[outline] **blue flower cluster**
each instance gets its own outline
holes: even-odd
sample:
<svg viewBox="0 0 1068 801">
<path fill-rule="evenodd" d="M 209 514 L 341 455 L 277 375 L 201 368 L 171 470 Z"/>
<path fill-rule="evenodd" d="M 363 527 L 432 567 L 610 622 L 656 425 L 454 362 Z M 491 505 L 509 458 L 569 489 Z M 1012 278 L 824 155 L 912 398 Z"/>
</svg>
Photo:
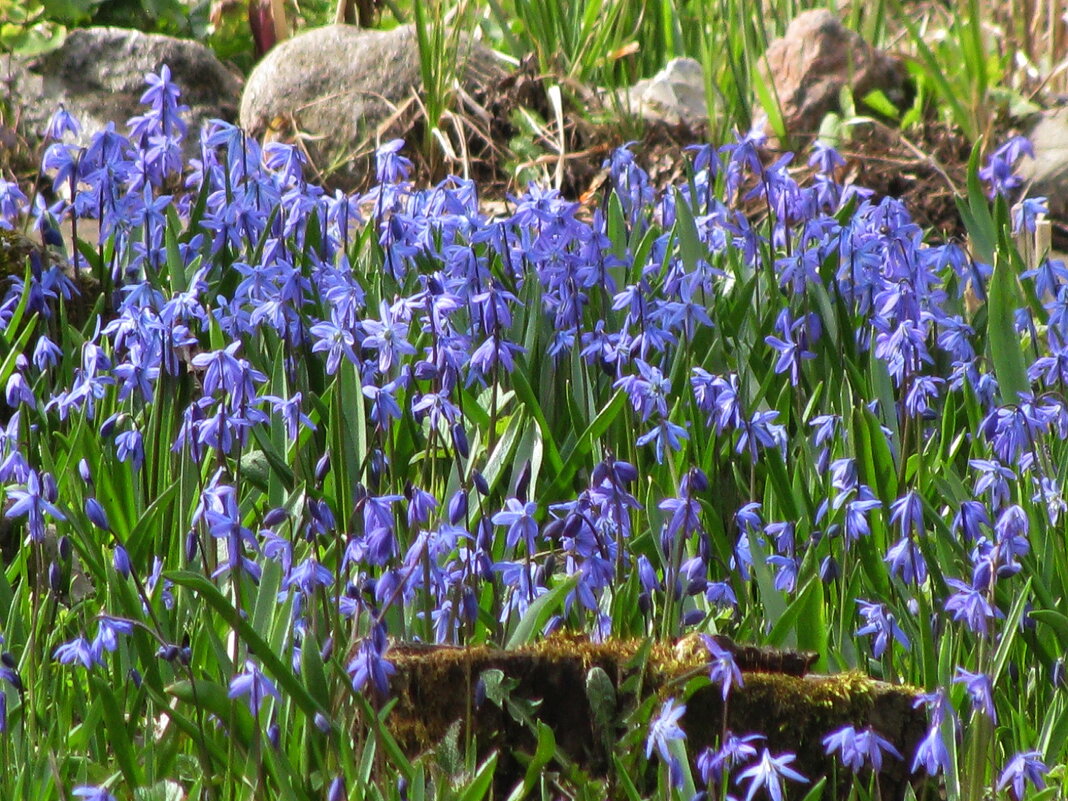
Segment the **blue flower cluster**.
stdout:
<svg viewBox="0 0 1068 801">
<path fill-rule="evenodd" d="M 574 625 L 599 638 L 648 630 L 666 636 L 713 619 L 725 627 L 758 592 L 792 596 L 810 579 L 833 585 L 880 541 L 886 584 L 908 599 L 934 598 L 939 619 L 988 640 L 1005 614 L 1003 586 L 1029 556 L 1034 525 L 1055 525 L 1064 507 L 1061 482 L 1043 442 L 1068 435 L 1068 269 L 1049 258 L 1024 275 L 1050 319 L 1041 330 L 1025 315 L 1017 328 L 1037 349 L 1028 374 L 1033 390 L 1005 398 L 965 309 L 982 296 L 992 271 L 954 243 L 928 244 L 901 203 L 837 181 L 843 162 L 833 148 L 818 144 L 803 183 L 787 157 L 768 163 L 759 131 L 724 147 L 696 146 L 687 183 L 658 195 L 627 147 L 605 162 L 611 194 L 594 210 L 532 185 L 502 219 L 486 216 L 473 182 L 456 176 L 417 190 L 399 140 L 376 152 L 377 186 L 365 194 L 328 193 L 305 178 L 306 156 L 298 145 L 260 144 L 218 120 L 199 131 L 199 157 L 184 166 L 181 96 L 166 67 L 148 78 L 147 109 L 122 135 L 113 125 L 80 147 L 77 123 L 60 110 L 42 164 L 52 180 L 52 204 L 0 180 L 0 227 L 34 227 L 49 247 L 0 299 L 0 327 L 7 342 L 33 343 L 3 368 L 9 417 L 0 435 L 0 477 L 10 501 L 5 511 L 39 544 L 52 529 L 68 537 L 107 537 L 116 574 L 141 592 L 145 621 L 101 614 L 94 637 L 80 636 L 56 648 L 54 659 L 94 670 L 139 626 L 157 636 L 163 661 L 188 664 L 190 647 L 167 641 L 152 612 L 174 606 L 174 589 L 159 557 L 168 552 L 231 592 L 235 605 L 270 574 L 290 618 L 285 644 L 299 673 L 312 646 L 328 660 L 336 636 L 354 640 L 346 664 L 354 690 L 389 694 L 391 636 L 453 643 L 500 638 L 564 577 L 570 590 L 538 630 Z M 982 420 L 970 438 L 971 498 L 940 509 L 917 468 L 950 400 Z M 782 779 L 803 780 L 788 762 L 733 736 L 701 763 L 708 782 L 743 759 L 756 760 L 736 779 L 780 799 Z M 871 639 L 872 667 L 893 676 L 893 651 L 911 649 L 917 630 L 882 598 L 855 600 L 862 619 L 854 637 Z M 79 469 L 81 498 L 62 497 L 76 485 L 40 454 L 42 432 L 75 440 L 89 429 L 101 442 Z M 282 694 L 255 659 L 243 655 L 228 690 L 257 716 Z M 899 753 L 871 730 L 830 734 L 826 743 L 853 771 Z M 96 315 L 84 332 L 65 330 L 61 311 L 76 297 L 72 271 L 96 278 Z M 945 767 L 946 699 L 932 699 L 931 731 L 912 764 L 933 774 Z M 801 459 L 815 468 L 816 483 L 768 505 L 762 488 Z M 681 709 L 667 703 L 646 746 L 672 765 Z M 998 194 L 1014 188 L 1019 141 L 996 152 L 983 174 Z M 177 533 L 151 554 L 133 525 L 155 503 Z M 961 669 L 957 677 L 978 711 L 995 719 L 990 676 Z M 1001 782 L 1015 791 L 1040 777 L 1034 755 L 1022 754 Z M 66 251 L 58 231 L 96 220 L 100 238 Z M 712 653 L 724 699 L 743 679 L 723 654 Z M 1042 205 L 1031 203 L 1017 215 L 1017 229 L 1031 230 Z M 1034 496 L 1048 516 L 1039 521 L 1023 507 Z M 876 450 L 898 467 L 894 476 L 873 463 Z M 638 607 L 620 614 L 620 596 Z"/>
</svg>

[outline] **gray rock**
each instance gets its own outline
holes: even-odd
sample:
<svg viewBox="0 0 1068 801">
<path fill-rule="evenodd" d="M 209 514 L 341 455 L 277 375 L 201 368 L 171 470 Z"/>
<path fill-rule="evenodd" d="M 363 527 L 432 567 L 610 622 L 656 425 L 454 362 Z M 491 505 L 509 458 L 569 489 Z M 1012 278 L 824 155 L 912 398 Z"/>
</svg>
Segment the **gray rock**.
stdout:
<svg viewBox="0 0 1068 801">
<path fill-rule="evenodd" d="M 379 130 L 401 109 L 406 108 L 408 122 L 418 116 L 418 105 L 412 101 L 417 93 L 423 95 L 417 38 L 413 27 L 405 26 L 389 31 L 368 30 L 346 25 L 332 25 L 303 32 L 273 48 L 248 77 L 240 107 L 240 125 L 252 135 L 298 139 L 308 152 L 314 170 L 330 176 L 331 183 L 353 189 L 369 177 L 371 157 L 378 135 L 389 138 L 397 134 Z M 461 35 L 458 58 L 464 91 L 474 94 L 504 78 L 505 71 L 491 51 Z"/>
<path fill-rule="evenodd" d="M 858 105 L 864 96 L 875 90 L 881 90 L 893 104 L 900 105 L 907 96 L 905 69 L 899 59 L 873 47 L 855 32 L 845 28 L 835 15 L 825 9 L 802 12 L 790 23 L 784 36 L 770 44 L 760 65 L 781 104 L 785 129 L 792 135 L 815 136 L 825 114 L 838 109 L 841 89 L 848 84 Z"/>
<path fill-rule="evenodd" d="M 1032 196 L 1046 196 L 1051 217 L 1059 221 L 1068 220 L 1068 106 L 1040 113 L 1029 134 L 1035 158 L 1022 160 L 1018 167 L 1019 174 L 1030 183 L 1028 194 Z"/>
<path fill-rule="evenodd" d="M 186 140 L 187 153 L 195 153 L 199 147 L 196 134 L 202 121 L 211 118 L 235 121 L 242 83 L 219 61 L 211 50 L 198 42 L 125 29 L 97 27 L 71 31 L 61 47 L 42 56 L 30 58 L 4 57 L 0 60 L 3 80 L 11 79 L 10 93 L 21 112 L 23 122 L 31 134 L 40 135 L 59 104 L 63 103 L 81 124 L 86 139 L 112 121 L 124 133 L 126 120 L 145 111 L 139 100 L 146 88 L 145 74 L 158 71 L 164 63 L 171 69 L 172 80 L 182 89 L 180 102 L 191 107 L 185 118 L 191 131 Z"/>
<path fill-rule="evenodd" d="M 666 122 L 673 125 L 684 124 L 692 128 L 707 124 L 708 118 L 703 71 L 699 62 L 691 58 L 672 59 L 659 73 L 652 78 L 640 81 L 626 91 L 625 104 L 648 120 Z"/>
</svg>

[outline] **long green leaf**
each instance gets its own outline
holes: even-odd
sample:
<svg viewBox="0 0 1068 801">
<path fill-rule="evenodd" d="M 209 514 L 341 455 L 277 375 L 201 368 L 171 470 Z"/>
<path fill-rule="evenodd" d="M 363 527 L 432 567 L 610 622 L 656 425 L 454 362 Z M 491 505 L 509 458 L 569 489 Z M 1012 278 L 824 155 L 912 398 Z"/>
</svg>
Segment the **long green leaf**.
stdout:
<svg viewBox="0 0 1068 801">
<path fill-rule="evenodd" d="M 1015 311 L 1021 304 L 1016 276 L 1012 273 L 1009 261 L 996 254 L 989 292 L 987 331 L 990 355 L 998 381 L 1001 404 L 1006 405 L 1019 403 L 1021 393 L 1030 392 L 1030 382 L 1027 375 L 1026 361 L 1015 325 Z"/>
</svg>

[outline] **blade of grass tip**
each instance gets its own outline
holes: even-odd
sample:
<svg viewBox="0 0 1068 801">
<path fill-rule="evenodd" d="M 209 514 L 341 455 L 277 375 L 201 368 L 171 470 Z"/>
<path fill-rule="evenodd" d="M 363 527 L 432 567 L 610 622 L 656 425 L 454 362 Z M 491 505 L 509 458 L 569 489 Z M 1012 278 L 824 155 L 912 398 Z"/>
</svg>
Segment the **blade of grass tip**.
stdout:
<svg viewBox="0 0 1068 801">
<path fill-rule="evenodd" d="M 629 774 L 629 772 L 619 759 L 618 755 L 613 754 L 612 759 L 615 770 L 614 777 L 617 783 L 616 788 L 622 790 L 627 801 L 642 801 L 641 796 Z"/>
<path fill-rule="evenodd" d="M 502 436 L 487 460 L 483 475 L 490 488 L 490 492 L 493 493 L 506 468 L 510 468 L 517 462 L 513 458 L 523 432 L 527 425 L 526 413 L 520 412 L 511 417 Z"/>
<path fill-rule="evenodd" d="M 823 791 L 827 781 L 827 777 L 823 776 L 809 791 L 804 797 L 803 801 L 819 801 L 823 796 Z"/>
<path fill-rule="evenodd" d="M 814 667 L 815 672 L 822 673 L 827 672 L 827 657 L 829 641 L 829 626 L 825 616 L 826 600 L 823 581 L 815 574 L 811 580 L 812 589 L 806 593 L 796 626 L 797 634 L 797 645 L 799 650 L 816 652 L 818 659 Z"/>
<path fill-rule="evenodd" d="M 774 87 L 769 87 L 762 71 L 755 68 L 752 72 L 752 86 L 763 110 L 767 115 L 769 124 L 776 138 L 783 143 L 787 142 L 787 134 L 780 104 L 774 93 Z"/>
<path fill-rule="evenodd" d="M 541 721 L 537 721 L 536 743 L 535 752 L 528 763 L 523 782 L 517 786 L 507 801 L 522 801 L 522 799 L 528 798 L 540 781 L 542 770 L 551 762 L 557 751 L 555 736 L 551 727 Z"/>
<path fill-rule="evenodd" d="M 179 238 L 178 233 L 181 229 L 181 224 L 174 206 L 170 204 L 166 211 L 166 224 L 164 230 L 167 276 L 171 292 L 176 294 L 186 291 L 188 284 L 184 262 L 179 247 Z"/>
<path fill-rule="evenodd" d="M 997 228 L 985 193 L 978 176 L 983 142 L 980 137 L 973 145 L 967 165 L 966 200 L 956 197 L 956 203 L 966 224 L 972 250 L 977 254 L 980 260 L 987 264 L 992 264 L 997 246 Z"/>
</svg>

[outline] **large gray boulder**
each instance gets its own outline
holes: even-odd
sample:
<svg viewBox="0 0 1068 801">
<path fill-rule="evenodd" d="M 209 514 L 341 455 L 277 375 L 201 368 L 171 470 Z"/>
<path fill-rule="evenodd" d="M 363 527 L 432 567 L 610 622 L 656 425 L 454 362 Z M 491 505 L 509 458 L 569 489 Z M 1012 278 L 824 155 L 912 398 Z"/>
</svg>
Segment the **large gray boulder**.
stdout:
<svg viewBox="0 0 1068 801">
<path fill-rule="evenodd" d="M 219 61 L 211 50 L 198 42 L 119 28 L 97 27 L 72 31 L 59 48 L 44 55 L 30 58 L 3 57 L 0 62 L 4 78 L 11 77 L 11 97 L 19 110 L 26 132 L 40 136 L 59 103 L 63 103 L 81 124 L 86 139 L 113 121 L 123 133 L 127 119 L 144 112 L 145 108 L 139 101 L 146 88 L 145 73 L 158 73 L 164 63 L 170 68 L 172 79 L 182 90 L 180 101 L 191 108 L 185 118 L 191 131 L 187 137 L 187 153 L 197 153 L 198 143 L 196 134 L 203 119 L 216 118 L 235 121 L 242 82 Z"/>
<path fill-rule="evenodd" d="M 273 48 L 250 74 L 240 103 L 240 124 L 249 134 L 300 141 L 310 156 L 312 171 L 329 176 L 331 184 L 353 189 L 366 181 L 370 173 L 376 139 L 396 136 L 420 113 L 415 97 L 423 95 L 417 37 L 413 26 L 403 26 L 390 31 L 369 30 L 347 25 L 332 25 L 303 32 Z M 460 36 L 456 62 L 461 85 L 472 96 L 502 79 L 507 73 L 492 52 L 465 36 Z M 401 120 L 394 130 L 380 130 L 397 115 Z"/>
</svg>

